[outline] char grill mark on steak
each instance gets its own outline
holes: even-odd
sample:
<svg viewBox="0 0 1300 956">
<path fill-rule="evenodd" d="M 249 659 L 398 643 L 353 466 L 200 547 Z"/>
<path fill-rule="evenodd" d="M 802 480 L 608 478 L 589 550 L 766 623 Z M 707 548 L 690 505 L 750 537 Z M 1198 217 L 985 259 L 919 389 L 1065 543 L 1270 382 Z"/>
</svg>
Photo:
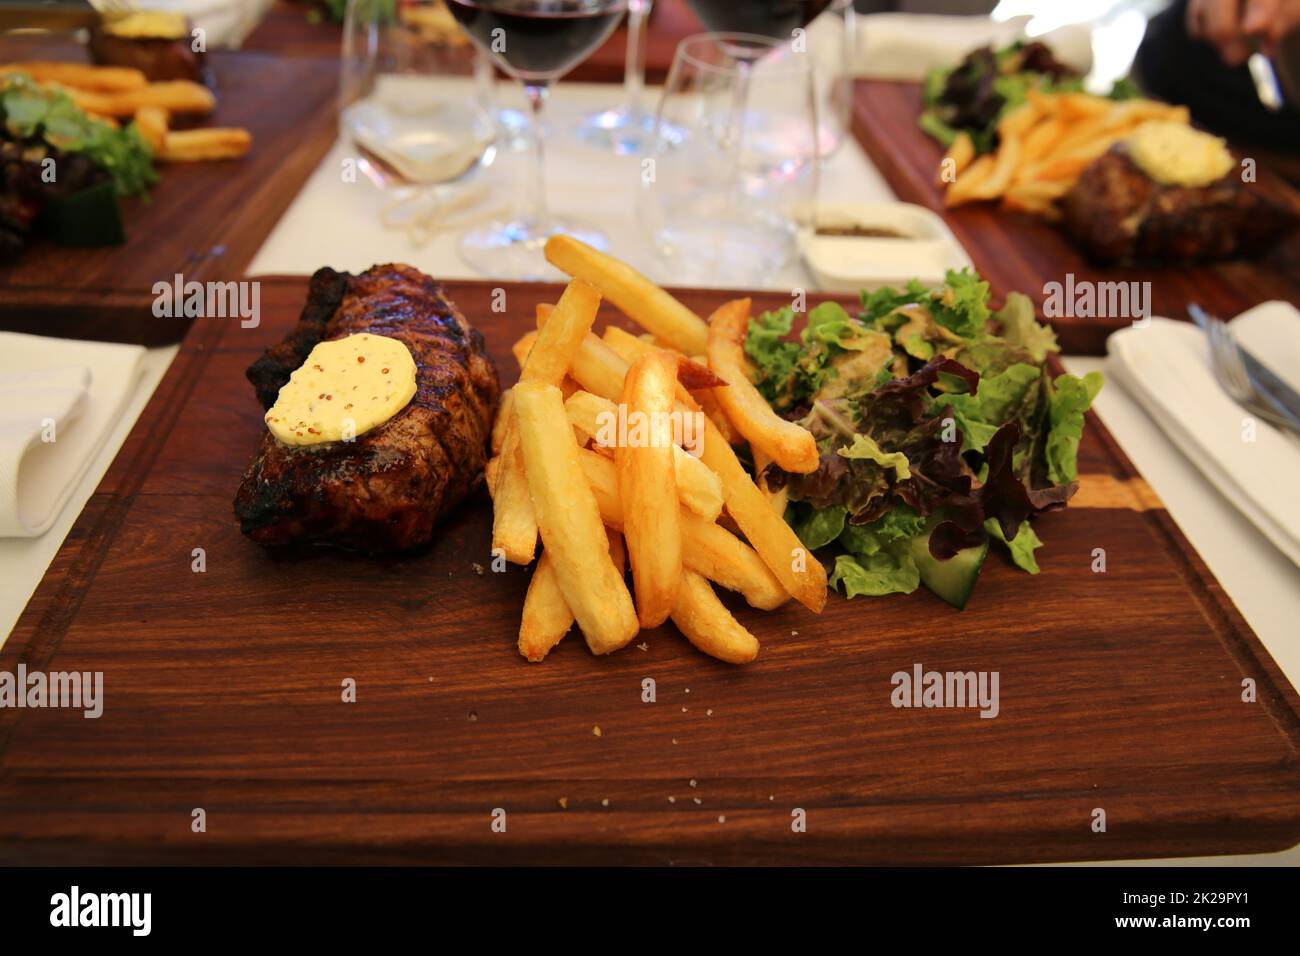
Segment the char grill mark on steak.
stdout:
<svg viewBox="0 0 1300 956">
<path fill-rule="evenodd" d="M 481 483 L 491 425 L 499 395 L 497 373 L 480 332 L 471 327 L 437 282 L 406 265 L 383 265 L 356 276 L 323 268 L 311 278 L 308 301 L 294 330 L 249 367 L 247 374 L 264 408 L 272 406 L 281 387 L 319 341 L 365 332 L 397 338 L 408 347 L 416 363 L 416 393 L 411 402 L 389 421 L 351 441 L 300 447 L 283 446 L 268 431 L 237 492 L 234 507 L 244 533 L 267 546 L 309 542 L 330 543 L 376 553 L 414 548 L 430 541 L 434 525 Z"/>
<path fill-rule="evenodd" d="M 1217 182 L 1198 188 L 1171 186 L 1156 183 L 1133 162 L 1122 145 L 1118 145 L 1088 166 L 1062 202 L 1065 227 L 1093 259 L 1104 262 L 1172 262 L 1260 255 L 1300 223 L 1295 210 L 1242 185 L 1232 172 Z"/>
</svg>

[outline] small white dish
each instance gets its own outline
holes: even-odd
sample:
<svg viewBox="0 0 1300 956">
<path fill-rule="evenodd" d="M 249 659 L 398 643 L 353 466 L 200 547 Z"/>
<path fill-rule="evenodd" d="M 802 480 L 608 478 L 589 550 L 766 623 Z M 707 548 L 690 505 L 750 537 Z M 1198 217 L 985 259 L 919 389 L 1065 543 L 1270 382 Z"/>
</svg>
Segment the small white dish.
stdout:
<svg viewBox="0 0 1300 956">
<path fill-rule="evenodd" d="M 821 291 L 847 293 L 876 289 L 886 286 L 903 286 L 915 278 L 928 286 L 941 285 L 947 270 L 971 267 L 971 260 L 941 217 L 923 206 L 905 203 L 843 203 L 820 206 L 817 215 L 817 228 L 806 228 L 798 235 L 798 245 L 803 260 Z M 866 228 L 895 232 L 897 236 L 824 235 L 817 232 L 828 228 Z"/>
</svg>

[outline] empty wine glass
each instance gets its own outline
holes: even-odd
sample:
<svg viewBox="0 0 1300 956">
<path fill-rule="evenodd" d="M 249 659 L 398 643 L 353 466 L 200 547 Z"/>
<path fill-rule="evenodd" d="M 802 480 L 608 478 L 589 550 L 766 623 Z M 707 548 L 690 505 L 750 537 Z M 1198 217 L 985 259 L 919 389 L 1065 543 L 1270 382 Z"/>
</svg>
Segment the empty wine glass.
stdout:
<svg viewBox="0 0 1300 956">
<path fill-rule="evenodd" d="M 626 10 L 627 0 L 447 0 L 450 11 L 478 47 L 489 53 L 501 68 L 522 82 L 531 108 L 530 137 L 534 145 L 534 171 L 529 180 L 530 196 L 526 207 L 508 222 L 497 222 L 465 233 L 460 244 L 460 255 L 471 267 L 484 274 L 505 279 L 538 279 L 552 272 L 544 257 L 545 240 L 558 233 L 567 233 L 595 247 L 605 249 L 609 244 L 602 231 L 592 225 L 552 215 L 545 202 L 542 130 L 544 106 L 551 84 L 578 64 L 607 39 Z"/>
<path fill-rule="evenodd" d="M 349 0 L 345 17 L 340 76 L 340 134 L 354 152 L 359 169 L 381 189 L 407 196 L 460 178 L 486 160 L 490 162 L 495 130 L 481 100 L 474 79 L 474 50 L 438 0 L 405 0 L 399 5 L 389 0 Z"/>
<path fill-rule="evenodd" d="M 578 137 L 594 146 L 622 155 L 634 155 L 641 151 L 653 130 L 654 118 L 644 107 L 646 25 L 652 8 L 652 0 L 628 0 L 627 45 L 624 76 L 623 101 L 619 106 L 592 114 L 584 118 L 577 130 Z"/>
<path fill-rule="evenodd" d="M 772 37 L 735 33 L 690 36 L 679 43 L 656 117 L 656 128 L 642 172 L 638 214 L 648 241 L 667 274 L 683 284 L 713 285 L 721 275 L 744 285 L 767 284 L 793 253 L 795 234 L 812 209 L 818 178 L 817 112 L 810 58 Z"/>
</svg>

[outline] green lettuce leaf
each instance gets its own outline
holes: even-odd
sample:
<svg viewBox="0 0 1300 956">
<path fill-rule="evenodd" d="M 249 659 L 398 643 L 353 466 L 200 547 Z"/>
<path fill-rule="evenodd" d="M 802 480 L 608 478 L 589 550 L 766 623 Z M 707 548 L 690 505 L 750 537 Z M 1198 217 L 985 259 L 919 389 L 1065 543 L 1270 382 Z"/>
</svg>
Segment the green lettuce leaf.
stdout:
<svg viewBox="0 0 1300 956">
<path fill-rule="evenodd" d="M 1049 405 L 1049 427 L 1044 452 L 1050 481 L 1056 485 L 1077 479 L 1077 453 L 1084 426 L 1084 415 L 1103 385 L 1104 379 L 1102 373 L 1093 371 L 1081 379 L 1069 374 L 1059 376 L 1048 391 Z"/>
<path fill-rule="evenodd" d="M 1040 570 L 1035 557 L 1034 552 L 1043 545 L 1028 521 L 1022 522 L 1013 540 L 1007 541 L 997 519 L 988 519 L 984 526 L 989 535 L 1006 546 L 1015 565 L 1031 574 L 1038 574 Z"/>
<path fill-rule="evenodd" d="M 1038 366 L 1018 362 L 1010 366 L 1003 372 L 981 378 L 976 394 L 946 394 L 935 401 L 936 411 L 944 405 L 952 406 L 955 421 L 965 436 L 964 450 L 983 451 L 998 428 L 1006 422 L 1020 420 L 1024 409 L 1032 407 L 1036 402 L 1041 373 Z"/>
<path fill-rule="evenodd" d="M 1059 352 L 1059 347 L 1054 331 L 1049 327 L 1038 322 L 1032 301 L 1022 293 L 1012 292 L 1007 295 L 1004 308 L 994 315 L 1003 327 L 1002 336 L 1007 342 L 1025 349 L 1037 363 L 1043 363 L 1049 352 Z"/>
<path fill-rule="evenodd" d="M 842 458 L 873 461 L 885 468 L 893 468 L 898 480 L 902 481 L 911 478 L 910 462 L 903 452 L 885 452 L 870 435 L 858 433 L 853 436 L 852 445 L 840 447 L 837 452 Z"/>
<path fill-rule="evenodd" d="M 938 324 L 961 336 L 973 337 L 982 331 L 990 315 L 988 306 L 989 284 L 981 279 L 978 274 L 964 268 L 960 271 L 949 270 L 946 275 L 944 287 L 932 306 L 933 317 Z"/>
<path fill-rule="evenodd" d="M 792 504 L 787 510 L 786 519 L 804 546 L 810 550 L 816 550 L 836 540 L 844 529 L 848 510 L 843 506 L 832 506 L 820 509 Z"/>
<path fill-rule="evenodd" d="M 845 525 L 837 541 L 848 551 L 860 558 L 866 558 L 894 543 L 908 539 L 920 533 L 925 528 L 926 520 L 908 505 L 898 505 L 873 522 L 865 525 Z"/>
<path fill-rule="evenodd" d="M 911 594 L 920 584 L 919 572 L 910 555 L 903 553 L 896 555 L 888 551 L 882 551 L 861 559 L 850 555 L 838 555 L 829 579 L 830 587 L 840 587 L 849 599 L 858 595 L 877 596 L 894 593 Z"/>
<path fill-rule="evenodd" d="M 745 345 L 745 353 L 753 363 L 757 372 L 755 384 L 763 395 L 770 403 L 778 401 L 780 392 L 793 378 L 801 350 L 798 343 L 784 340 L 793 327 L 794 311 L 788 307 L 772 312 L 765 312 L 750 320 Z"/>
</svg>

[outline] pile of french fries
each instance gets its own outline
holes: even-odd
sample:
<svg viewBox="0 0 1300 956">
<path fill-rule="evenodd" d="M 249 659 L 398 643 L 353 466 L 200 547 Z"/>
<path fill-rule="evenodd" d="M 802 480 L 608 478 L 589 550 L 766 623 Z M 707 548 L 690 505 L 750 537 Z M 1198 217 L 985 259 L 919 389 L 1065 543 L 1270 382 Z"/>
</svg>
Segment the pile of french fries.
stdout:
<svg viewBox="0 0 1300 956">
<path fill-rule="evenodd" d="M 521 368 L 519 382 L 504 395 L 494 426 L 487 480 L 494 504 L 492 551 L 515 563 L 529 565 L 542 545 L 523 608 L 517 647 L 526 659 L 540 662 L 577 622 L 592 653 L 605 654 L 627 646 L 641 631 L 670 621 L 704 653 L 738 665 L 755 659 L 760 644 L 717 597 L 714 584 L 738 593 L 753 607 L 770 611 L 793 598 L 818 614 L 826 602 L 827 573 L 784 522 L 785 498 L 757 485 L 736 456 L 732 441 L 748 440 L 757 462 L 774 461 L 791 471 L 815 471 L 819 458 L 813 435 L 774 414 L 745 374 L 743 347 L 751 307 L 748 298 L 725 303 L 706 322 L 634 269 L 570 237 L 556 236 L 546 244 L 547 260 L 573 278 L 556 304 L 537 308 L 537 326 L 514 345 Z M 601 441 L 602 425 L 621 413 L 650 427 L 640 441 Z M 637 336 L 613 325 L 597 336 L 592 325 L 604 297 L 647 333 Z M 688 429 L 668 426 L 672 412 L 703 424 L 697 441 L 683 441 Z M 626 584 L 625 561 L 631 564 L 632 589 Z"/>
<path fill-rule="evenodd" d="M 1141 124 L 1154 120 L 1190 122 L 1188 108 L 1146 99 L 1117 101 L 1082 93 L 1047 94 L 1031 90 L 1025 103 L 1005 115 L 998 124 L 999 144 L 997 151 L 977 157 L 970 136 L 960 133 L 940 163 L 939 185 L 946 184 L 945 205 L 954 206 L 969 202 L 1000 199 L 1003 207 L 1056 221 L 1060 215 L 1055 203 L 1071 189 L 1085 168 L 1117 143 L 1131 135 Z"/>
<path fill-rule="evenodd" d="M 251 148 L 252 137 L 247 129 L 213 127 L 178 130 L 170 129 L 172 117 L 178 115 L 208 115 L 217 104 L 212 92 L 201 84 L 184 80 L 149 82 L 143 72 L 132 68 L 104 66 L 48 61 L 27 61 L 0 65 L 0 74 L 24 73 L 40 84 L 64 90 L 84 112 L 115 125 L 125 120 L 133 121 L 159 161 L 178 162 L 239 158 Z"/>
</svg>

